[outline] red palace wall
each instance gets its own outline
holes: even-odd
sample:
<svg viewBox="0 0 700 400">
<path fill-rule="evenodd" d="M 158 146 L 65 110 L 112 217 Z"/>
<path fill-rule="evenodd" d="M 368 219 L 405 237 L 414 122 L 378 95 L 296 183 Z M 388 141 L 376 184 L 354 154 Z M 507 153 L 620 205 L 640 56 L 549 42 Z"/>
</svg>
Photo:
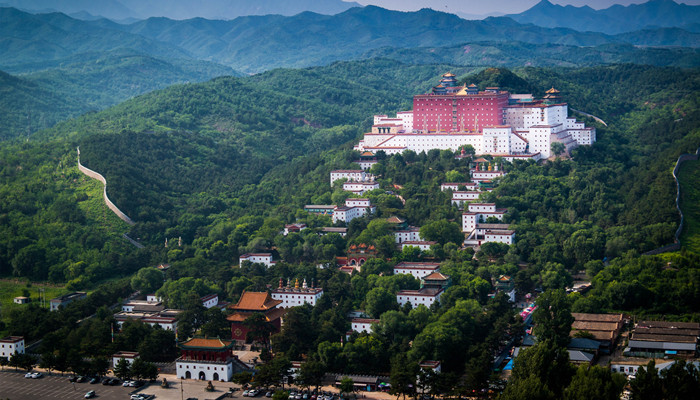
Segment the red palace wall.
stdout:
<svg viewBox="0 0 700 400">
<path fill-rule="evenodd" d="M 413 127 L 417 130 L 423 130 L 436 131 L 438 127 L 438 117 L 440 124 L 440 131 L 461 131 L 463 122 L 464 130 L 474 130 L 476 121 L 476 130 L 480 132 L 483 128 L 498 125 L 503 125 L 503 108 L 508 105 L 508 93 L 484 93 L 476 95 L 457 96 L 453 95 L 415 95 L 413 102 Z"/>
</svg>

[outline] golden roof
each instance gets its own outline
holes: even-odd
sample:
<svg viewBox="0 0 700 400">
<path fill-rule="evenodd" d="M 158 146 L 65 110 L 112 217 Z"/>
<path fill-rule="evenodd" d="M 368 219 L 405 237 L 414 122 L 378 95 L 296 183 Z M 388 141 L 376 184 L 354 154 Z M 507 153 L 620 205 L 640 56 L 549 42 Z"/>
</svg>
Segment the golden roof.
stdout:
<svg viewBox="0 0 700 400">
<path fill-rule="evenodd" d="M 559 93 L 561 93 L 553 87 L 545 92 L 548 94 Z"/>
<path fill-rule="evenodd" d="M 449 72 L 445 74 L 443 74 L 443 77 L 455 77 L 455 75 L 450 72 Z"/>
<path fill-rule="evenodd" d="M 222 349 L 230 346 L 232 342 L 230 341 L 225 341 L 218 338 L 213 339 L 203 338 L 194 338 L 180 344 L 181 347 L 211 348 L 215 349 L 222 348 Z"/>
</svg>

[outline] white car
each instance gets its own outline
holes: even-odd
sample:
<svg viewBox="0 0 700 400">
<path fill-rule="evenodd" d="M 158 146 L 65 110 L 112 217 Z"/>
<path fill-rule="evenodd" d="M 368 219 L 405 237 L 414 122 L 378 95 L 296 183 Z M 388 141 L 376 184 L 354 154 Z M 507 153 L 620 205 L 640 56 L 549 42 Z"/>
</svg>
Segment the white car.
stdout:
<svg viewBox="0 0 700 400">
<path fill-rule="evenodd" d="M 33 373 L 29 372 L 27 373 L 26 373 L 24 377 L 27 378 L 32 378 Z"/>
<path fill-rule="evenodd" d="M 123 387 L 127 387 L 130 386 L 131 381 L 127 380 L 125 380 L 122 384 Z"/>
<path fill-rule="evenodd" d="M 32 380 L 33 379 L 36 379 L 44 377 L 42 376 L 44 375 L 40 372 L 36 372 L 31 375 Z"/>
</svg>

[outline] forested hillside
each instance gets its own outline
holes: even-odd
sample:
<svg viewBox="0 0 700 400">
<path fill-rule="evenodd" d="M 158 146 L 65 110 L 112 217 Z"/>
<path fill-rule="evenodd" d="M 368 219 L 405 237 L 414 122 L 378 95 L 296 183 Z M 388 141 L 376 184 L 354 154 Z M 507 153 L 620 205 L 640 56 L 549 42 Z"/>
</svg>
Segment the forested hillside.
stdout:
<svg viewBox="0 0 700 400">
<path fill-rule="evenodd" d="M 518 226 L 519 243 L 509 251 L 512 260 L 528 261 L 541 266 L 557 262 L 567 269 L 584 268 L 589 261 L 616 257 L 630 250 L 642 252 L 670 242 L 678 220 L 672 204 L 676 192 L 669 171 L 678 154 L 698 147 L 697 72 L 689 70 L 625 65 L 579 69 L 516 69 L 517 76 L 506 70 L 487 69 L 476 75 L 466 76 L 474 70 L 444 66 L 413 66 L 385 60 L 346 62 L 302 70 L 276 70 L 249 78 L 219 78 L 203 84 L 177 86 L 145 95 L 99 113 L 88 114 L 32 138 L 68 143 L 53 155 L 64 160 L 73 157 L 75 145 L 81 145 L 83 163 L 107 177 L 111 199 L 137 222 L 131 235 L 156 246 L 167 238 L 182 237 L 186 245 L 171 262 L 195 256 L 201 262 L 228 265 L 241 252 L 258 248 L 274 240 L 274 225 L 310 218 L 300 211 L 304 204 L 338 202 L 344 198 L 326 185 L 330 169 L 351 167 L 354 155 L 346 149 L 369 125 L 371 115 L 410 108 L 411 95 L 428 90 L 437 75 L 450 69 L 464 80 L 485 86 L 496 85 L 518 91 L 532 89 L 537 96 L 553 85 L 564 92 L 571 107 L 605 118 L 608 127 L 598 126 L 598 144 L 578 149 L 571 160 L 560 160 L 543 166 L 518 164 L 490 198 L 510 210 L 510 220 Z M 433 154 L 428 159 L 391 157 L 379 169 L 384 185 L 399 184 L 406 204 L 397 204 L 392 196 L 374 198 L 388 210 L 419 226 L 440 218 L 457 219 L 459 215 L 435 186 L 454 165 Z M 273 217 L 270 234 L 254 233 L 263 227 L 260 215 Z M 8 187 L 13 186 L 17 168 L 6 165 Z M 11 265 L 16 253 L 6 250 L 3 263 Z M 230 230 L 244 222 L 250 227 L 234 235 Z M 18 224 L 23 214 L 7 214 Z M 156 251 L 151 262 L 163 261 Z M 557 279 L 566 279 L 566 274 L 553 275 Z"/>
<path fill-rule="evenodd" d="M 49 128 L 58 122 L 89 112 L 99 111 L 135 96 L 178 83 L 199 82 L 223 75 L 236 75 L 233 70 L 216 64 L 193 60 L 163 60 L 125 50 L 119 50 L 115 52 L 83 54 L 55 62 L 19 66 L 25 73 L 16 76 L 0 71 L 0 85 L 2 92 L 0 103 L 4 112 L 0 116 L 0 140 L 28 136 L 39 130 Z"/>
</svg>

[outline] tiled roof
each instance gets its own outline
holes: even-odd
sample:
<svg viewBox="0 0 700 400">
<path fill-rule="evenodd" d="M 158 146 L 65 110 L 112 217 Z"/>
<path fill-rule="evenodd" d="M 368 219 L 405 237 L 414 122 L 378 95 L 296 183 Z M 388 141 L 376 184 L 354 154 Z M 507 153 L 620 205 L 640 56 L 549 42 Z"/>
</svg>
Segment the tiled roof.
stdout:
<svg viewBox="0 0 700 400">
<path fill-rule="evenodd" d="M 178 344 L 182 348 L 199 348 L 220 349 L 224 349 L 231 346 L 232 342 L 230 341 L 225 341 L 218 338 L 213 339 L 203 338 L 193 338 L 186 342 Z"/>
<path fill-rule="evenodd" d="M 251 292 L 243 291 L 241 297 L 236 305 L 229 307 L 234 310 L 257 311 L 266 311 L 274 308 L 283 302 L 279 300 L 273 300 L 268 292 Z"/>
</svg>

